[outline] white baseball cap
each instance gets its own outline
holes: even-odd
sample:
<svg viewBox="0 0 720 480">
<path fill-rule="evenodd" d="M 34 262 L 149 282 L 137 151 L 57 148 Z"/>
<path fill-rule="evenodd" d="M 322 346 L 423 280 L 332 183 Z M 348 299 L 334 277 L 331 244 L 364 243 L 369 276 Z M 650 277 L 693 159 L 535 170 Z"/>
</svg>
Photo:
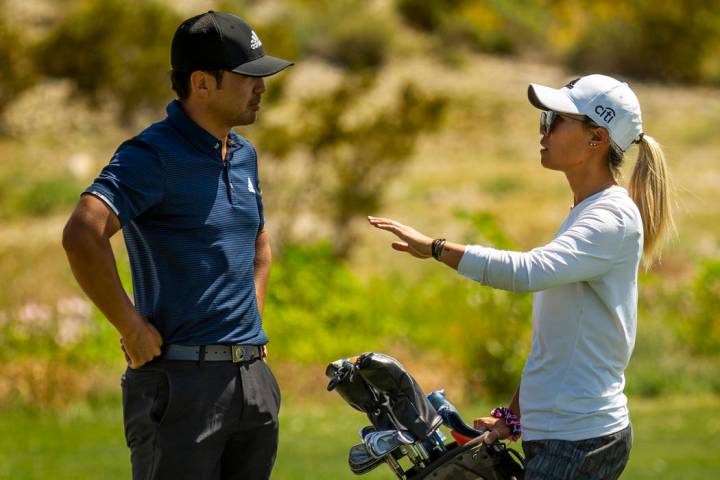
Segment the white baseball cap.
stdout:
<svg viewBox="0 0 720 480">
<path fill-rule="evenodd" d="M 541 110 L 549 110 L 561 113 L 586 115 L 599 125 L 607 129 L 610 137 L 623 151 L 627 150 L 633 142 L 641 141 L 643 131 L 641 111 L 639 101 L 634 93 L 627 84 L 608 76 L 596 74 L 580 77 L 560 89 L 556 89 L 536 84 L 530 84 L 528 88 L 528 98 L 532 105 Z"/>
</svg>

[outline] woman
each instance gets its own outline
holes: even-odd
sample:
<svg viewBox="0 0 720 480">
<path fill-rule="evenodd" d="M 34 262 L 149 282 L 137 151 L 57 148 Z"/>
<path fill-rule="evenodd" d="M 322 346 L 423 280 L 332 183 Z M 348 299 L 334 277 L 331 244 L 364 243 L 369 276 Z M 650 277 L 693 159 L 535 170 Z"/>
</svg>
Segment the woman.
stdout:
<svg viewBox="0 0 720 480">
<path fill-rule="evenodd" d="M 643 133 L 640 107 L 637 98 L 627 84 L 601 74 L 580 77 L 559 90 L 531 83 L 528 90 L 529 101 L 541 111 L 541 164 L 546 168 L 564 172 L 575 200 L 573 208 L 551 242 L 528 252 L 501 251 L 481 246 L 467 246 L 431 238 L 390 219 L 369 217 L 371 225 L 393 233 L 400 239 L 392 244 L 394 249 L 421 258 L 434 257 L 469 278 L 489 286 L 510 291 L 534 291 L 532 348 L 519 386 L 508 407 L 495 408 L 491 417 L 477 419 L 474 426 L 488 430 L 486 441 L 522 436 L 527 462 L 526 479 L 617 479 L 627 463 L 632 442 L 632 432 L 624 389 L 624 373 L 635 342 L 637 307 L 637 277 L 641 255 L 647 267 L 658 257 L 663 238 L 673 226 L 670 207 L 668 176 L 662 151 L 654 139 Z M 639 153 L 627 191 L 617 184 L 624 153 L 633 143 L 639 144 Z"/>
</svg>

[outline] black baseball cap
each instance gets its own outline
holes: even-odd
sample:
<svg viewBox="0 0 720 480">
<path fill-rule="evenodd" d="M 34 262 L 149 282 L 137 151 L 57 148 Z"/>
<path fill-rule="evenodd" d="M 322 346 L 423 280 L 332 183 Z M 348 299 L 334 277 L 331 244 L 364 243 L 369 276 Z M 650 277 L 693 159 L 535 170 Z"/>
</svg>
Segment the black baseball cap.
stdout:
<svg viewBox="0 0 720 480">
<path fill-rule="evenodd" d="M 249 76 L 263 77 L 275 74 L 293 64 L 293 62 L 266 55 L 263 49 L 261 40 L 252 28 L 240 18 L 228 13 L 210 11 L 185 20 L 178 28 L 173 38 L 171 49 L 171 64 L 173 69 L 181 71 L 210 70 L 227 70 Z"/>
</svg>

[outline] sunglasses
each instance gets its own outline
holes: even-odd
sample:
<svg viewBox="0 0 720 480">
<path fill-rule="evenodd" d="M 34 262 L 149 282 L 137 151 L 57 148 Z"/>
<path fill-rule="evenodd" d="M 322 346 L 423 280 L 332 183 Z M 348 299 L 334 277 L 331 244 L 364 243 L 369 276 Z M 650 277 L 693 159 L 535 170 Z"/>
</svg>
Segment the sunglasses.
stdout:
<svg viewBox="0 0 720 480">
<path fill-rule="evenodd" d="M 558 112 L 552 111 L 541 111 L 540 124 L 540 134 L 544 136 L 549 134 L 552 130 L 555 122 L 557 118 L 561 116 L 564 118 L 582 122 L 585 122 L 585 117 L 582 119 L 566 115 L 559 114 Z"/>
</svg>

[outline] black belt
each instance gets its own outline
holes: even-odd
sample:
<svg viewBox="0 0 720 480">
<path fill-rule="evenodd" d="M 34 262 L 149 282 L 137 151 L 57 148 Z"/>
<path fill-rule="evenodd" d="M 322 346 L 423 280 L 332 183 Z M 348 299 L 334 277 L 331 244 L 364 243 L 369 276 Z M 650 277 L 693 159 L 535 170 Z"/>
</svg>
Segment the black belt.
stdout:
<svg viewBox="0 0 720 480">
<path fill-rule="evenodd" d="M 175 344 L 170 344 L 164 348 L 163 358 L 168 360 L 205 361 L 232 361 L 233 363 L 246 362 L 262 358 L 261 346 L 253 345 L 215 345 L 187 346 Z"/>
</svg>

